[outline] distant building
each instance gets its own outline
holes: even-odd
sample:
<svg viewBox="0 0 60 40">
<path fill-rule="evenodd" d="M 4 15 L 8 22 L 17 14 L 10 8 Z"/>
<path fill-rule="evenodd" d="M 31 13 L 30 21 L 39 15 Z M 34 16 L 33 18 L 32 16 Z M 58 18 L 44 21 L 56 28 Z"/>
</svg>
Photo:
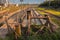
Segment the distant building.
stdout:
<svg viewBox="0 0 60 40">
<path fill-rule="evenodd" d="M 8 4 L 8 0 L 0 0 L 0 5 L 3 5 Z"/>
<path fill-rule="evenodd" d="M 6 0 L 0 0 L 0 4 L 2 4 L 6 3 Z"/>
</svg>

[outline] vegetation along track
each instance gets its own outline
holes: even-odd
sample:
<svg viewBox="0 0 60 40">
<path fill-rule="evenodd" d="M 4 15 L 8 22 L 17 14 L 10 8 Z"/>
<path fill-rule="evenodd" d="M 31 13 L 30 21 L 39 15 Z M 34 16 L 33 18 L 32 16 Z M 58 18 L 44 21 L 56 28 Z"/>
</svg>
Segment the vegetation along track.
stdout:
<svg viewBox="0 0 60 40">
<path fill-rule="evenodd" d="M 49 15 L 53 22 L 57 24 L 59 27 L 60 25 L 60 20 L 59 22 L 60 18 L 60 17 L 53 14 L 45 11 L 43 10 L 38 10 L 39 14 L 41 12 L 43 12 L 44 15 L 45 14 Z M 42 14 L 42 13 L 41 13 L 41 14 Z"/>
<path fill-rule="evenodd" d="M 51 16 L 53 16 L 58 19 L 60 20 L 60 17 L 52 14 L 52 13 L 47 12 L 43 10 L 39 10 Z"/>
</svg>

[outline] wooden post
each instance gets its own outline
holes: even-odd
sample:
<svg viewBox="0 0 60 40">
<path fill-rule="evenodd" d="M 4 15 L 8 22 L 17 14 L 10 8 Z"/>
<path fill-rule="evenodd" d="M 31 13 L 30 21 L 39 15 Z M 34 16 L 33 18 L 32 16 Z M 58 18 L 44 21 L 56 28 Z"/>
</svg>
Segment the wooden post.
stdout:
<svg viewBox="0 0 60 40">
<path fill-rule="evenodd" d="M 18 39 L 19 36 L 20 38 L 21 34 L 21 29 L 19 24 L 16 24 L 15 27 L 15 33 L 16 31 L 15 35 L 15 39 Z"/>
<path fill-rule="evenodd" d="M 27 35 L 31 34 L 30 33 L 30 24 L 31 26 L 30 21 L 31 23 L 30 17 L 31 11 L 27 11 L 27 16 L 28 24 L 28 28 Z"/>
<path fill-rule="evenodd" d="M 15 25 L 16 31 L 16 33 L 20 36 L 21 36 L 21 32 L 22 22 L 21 18 L 19 18 L 19 14 L 18 13 L 16 19 L 17 17 L 17 24 Z"/>
<path fill-rule="evenodd" d="M 50 31 L 50 33 L 53 31 L 52 28 L 50 17 L 47 15 L 45 15 L 46 19 L 45 18 L 46 22 L 45 24 L 46 28 Z"/>
<path fill-rule="evenodd" d="M 21 17 L 19 20 L 19 15 L 17 13 L 16 17 L 17 21 L 16 19 L 17 23 L 15 25 L 15 40 L 18 40 L 18 37 L 22 36 L 21 35 L 21 31 L 22 23 L 21 25 L 22 22 Z"/>
<path fill-rule="evenodd" d="M 6 15 L 5 17 L 5 21 L 7 26 L 8 32 L 8 36 L 10 33 L 10 27 L 8 23 L 8 19 Z"/>
</svg>

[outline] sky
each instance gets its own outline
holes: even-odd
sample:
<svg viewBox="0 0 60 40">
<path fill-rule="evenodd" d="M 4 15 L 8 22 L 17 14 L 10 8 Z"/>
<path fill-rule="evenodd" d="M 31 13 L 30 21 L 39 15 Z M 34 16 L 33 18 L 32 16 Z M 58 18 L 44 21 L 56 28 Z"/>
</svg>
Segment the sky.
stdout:
<svg viewBox="0 0 60 40">
<path fill-rule="evenodd" d="M 26 4 L 30 3 L 28 4 L 39 4 L 45 1 L 46 0 L 23 0 L 23 2 L 22 3 Z M 11 3 L 16 4 L 20 4 L 20 2 L 21 4 L 20 0 L 9 0 L 9 3 L 13 4 Z"/>
</svg>

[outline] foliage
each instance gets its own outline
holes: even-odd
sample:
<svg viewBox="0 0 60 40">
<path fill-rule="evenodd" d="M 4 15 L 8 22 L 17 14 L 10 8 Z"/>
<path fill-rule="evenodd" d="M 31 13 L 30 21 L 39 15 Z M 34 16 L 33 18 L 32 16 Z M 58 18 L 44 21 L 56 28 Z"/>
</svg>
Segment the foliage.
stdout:
<svg viewBox="0 0 60 40">
<path fill-rule="evenodd" d="M 46 1 L 45 2 L 39 5 L 39 7 L 49 7 L 49 6 L 53 8 L 59 8 L 60 6 L 60 2 L 59 4 L 60 1 Z M 48 3 L 50 2 L 50 4 Z"/>
</svg>

